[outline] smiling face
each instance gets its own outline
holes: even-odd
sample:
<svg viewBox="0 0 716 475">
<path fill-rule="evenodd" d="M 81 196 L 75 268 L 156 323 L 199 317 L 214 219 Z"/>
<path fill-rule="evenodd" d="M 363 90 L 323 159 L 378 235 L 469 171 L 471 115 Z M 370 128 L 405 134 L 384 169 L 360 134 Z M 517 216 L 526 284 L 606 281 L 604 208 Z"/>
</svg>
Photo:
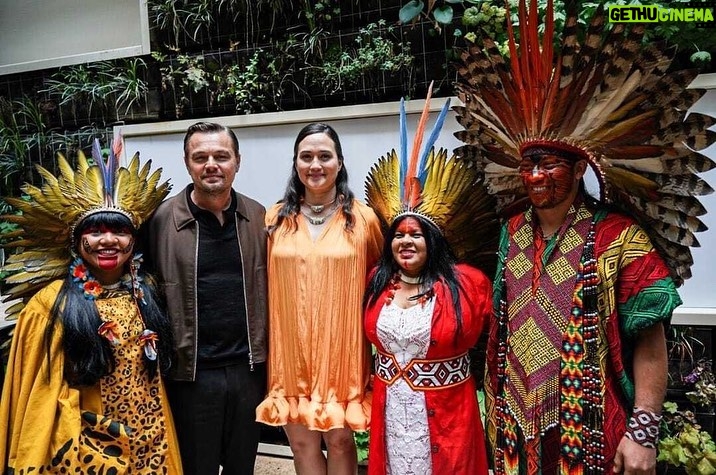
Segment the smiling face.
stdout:
<svg viewBox="0 0 716 475">
<path fill-rule="evenodd" d="M 419 221 L 412 217 L 408 216 L 399 222 L 391 243 L 391 248 L 394 260 L 399 266 L 404 274 L 411 277 L 418 277 L 421 273 L 427 261 L 427 246 L 422 227 Z"/>
<path fill-rule="evenodd" d="M 520 164 L 519 169 L 523 184 L 534 207 L 540 209 L 550 209 L 567 201 L 571 202 L 576 195 L 579 186 L 579 182 L 586 170 L 586 160 L 571 160 L 560 156 L 548 154 L 541 154 L 523 158 Z"/>
<path fill-rule="evenodd" d="M 234 144 L 231 137 L 224 131 L 217 132 L 196 132 L 189 139 L 186 147 L 185 164 L 193 182 L 195 193 L 207 195 L 221 195 L 230 191 L 235 176 L 239 168 L 240 156 L 236 153 Z"/>
<path fill-rule="evenodd" d="M 134 239 L 130 229 L 126 228 L 111 228 L 105 225 L 93 225 L 81 232 L 78 252 L 93 276 L 102 284 L 111 284 L 118 281 L 125 271 L 125 265 L 132 255 Z"/>
<path fill-rule="evenodd" d="M 307 136 L 297 145 L 295 168 L 301 183 L 305 186 L 307 194 L 319 195 L 331 192 L 336 187 L 336 180 L 342 164 L 338 156 L 334 142 L 326 133 L 316 133 Z"/>
</svg>

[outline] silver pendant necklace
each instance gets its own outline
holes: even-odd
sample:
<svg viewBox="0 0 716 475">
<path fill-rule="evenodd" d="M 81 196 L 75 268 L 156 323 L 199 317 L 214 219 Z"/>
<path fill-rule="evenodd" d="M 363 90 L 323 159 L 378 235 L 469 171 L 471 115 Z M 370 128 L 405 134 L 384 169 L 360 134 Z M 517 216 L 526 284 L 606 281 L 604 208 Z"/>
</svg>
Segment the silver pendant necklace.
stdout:
<svg viewBox="0 0 716 475">
<path fill-rule="evenodd" d="M 308 220 L 311 225 L 315 226 L 319 226 L 325 223 L 328 217 L 332 216 L 338 207 L 334 205 L 330 208 L 326 214 L 318 216 L 313 216 L 307 213 L 302 209 L 300 211 L 303 216 Z M 303 203 L 315 214 L 319 214 L 313 208 L 313 206 Z M 333 202 L 326 204 L 330 204 L 335 202 L 334 198 Z M 325 205 L 319 205 L 323 208 Z"/>
<path fill-rule="evenodd" d="M 326 219 L 329 216 L 322 216 L 314 217 L 307 214 L 302 211 L 300 212 L 304 215 L 311 225 L 318 226 L 319 226 L 325 223 Z"/>
<path fill-rule="evenodd" d="M 311 204 L 304 200 L 303 203 L 304 204 L 309 207 L 311 211 L 315 214 L 319 214 L 323 212 L 326 206 L 332 205 L 336 201 L 337 197 L 337 196 L 338 195 L 334 196 L 333 200 L 327 203 L 323 204 Z"/>
</svg>

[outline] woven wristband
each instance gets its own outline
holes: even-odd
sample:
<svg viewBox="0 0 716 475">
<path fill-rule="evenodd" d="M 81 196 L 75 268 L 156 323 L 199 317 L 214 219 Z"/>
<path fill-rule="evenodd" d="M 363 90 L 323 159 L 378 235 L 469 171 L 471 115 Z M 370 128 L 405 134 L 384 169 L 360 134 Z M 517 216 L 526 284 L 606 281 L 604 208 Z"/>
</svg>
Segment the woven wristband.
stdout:
<svg viewBox="0 0 716 475">
<path fill-rule="evenodd" d="M 656 448 L 659 434 L 659 427 L 662 416 L 642 408 L 634 407 L 632 415 L 629 421 L 625 436 L 631 440 L 647 448 Z"/>
</svg>

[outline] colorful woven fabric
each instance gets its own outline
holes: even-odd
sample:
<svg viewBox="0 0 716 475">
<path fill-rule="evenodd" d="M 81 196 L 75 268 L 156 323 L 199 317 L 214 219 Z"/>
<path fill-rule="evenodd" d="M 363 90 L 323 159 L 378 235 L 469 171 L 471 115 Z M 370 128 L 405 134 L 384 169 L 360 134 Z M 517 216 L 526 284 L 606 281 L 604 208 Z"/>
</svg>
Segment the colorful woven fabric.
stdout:
<svg viewBox="0 0 716 475">
<path fill-rule="evenodd" d="M 515 379 L 531 373 L 515 363 L 515 355 L 520 349 L 532 346 L 544 353 L 555 344 L 533 339 L 539 333 L 524 331 L 521 327 L 530 325 L 521 310 L 537 308 L 526 301 L 530 294 L 533 266 L 529 264 L 535 248 L 529 242 L 535 234 L 522 230 L 532 222 L 531 211 L 513 217 L 502 230 L 499 254 L 500 269 L 496 278 L 494 304 L 498 324 L 491 326 L 488 348 L 488 372 L 486 377 L 488 424 L 488 435 L 495 450 L 495 473 L 541 473 L 545 467 L 558 461 L 560 473 L 599 473 L 611 470 L 613 456 L 626 428 L 633 401 L 633 384 L 631 378 L 631 349 L 638 331 L 668 318 L 680 301 L 663 261 L 658 257 L 645 233 L 629 218 L 602 210 L 589 211 L 583 204 L 579 209 L 570 211 L 571 221 L 553 249 L 547 249 L 542 259 L 545 271 L 533 300 L 544 303 L 540 296 L 542 291 L 554 307 L 565 294 L 572 302 L 558 319 L 564 325 L 559 335 L 559 365 L 550 367 L 558 384 L 547 385 L 551 394 L 540 393 L 541 398 L 559 401 L 556 420 L 547 418 L 534 405 L 531 412 L 518 404 L 513 388 L 525 386 L 529 395 L 534 389 Z M 545 440 L 554 430 L 558 431 L 560 454 L 551 454 Z M 528 284 L 512 289 L 519 271 L 528 276 Z M 516 303 L 513 294 L 523 295 L 525 301 Z M 571 252 L 579 256 L 576 267 Z"/>
</svg>

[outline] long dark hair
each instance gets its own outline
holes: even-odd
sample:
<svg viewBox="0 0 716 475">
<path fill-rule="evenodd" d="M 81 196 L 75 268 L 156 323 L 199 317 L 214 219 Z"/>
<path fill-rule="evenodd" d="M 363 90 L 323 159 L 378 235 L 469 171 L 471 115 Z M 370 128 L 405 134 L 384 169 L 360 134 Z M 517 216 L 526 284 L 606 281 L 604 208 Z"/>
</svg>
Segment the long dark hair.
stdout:
<svg viewBox="0 0 716 475">
<path fill-rule="evenodd" d="M 65 358 L 65 377 L 71 385 L 94 385 L 104 376 L 112 372 L 116 365 L 109 341 L 97 333 L 102 322 L 95 304 L 85 298 L 84 293 L 68 273 L 62 284 L 58 295 L 52 307 L 48 324 L 45 331 L 45 343 L 48 360 L 57 322 L 62 326 L 62 345 Z M 144 293 L 144 299 L 137 302 L 147 328 L 157 332 L 159 338 L 157 342 L 157 361 L 151 361 L 145 358 L 145 367 L 150 377 L 154 377 L 158 368 L 163 372 L 167 371 L 171 364 L 173 341 L 171 326 L 166 315 L 159 306 L 156 296 L 156 287 L 152 278 L 145 274 L 140 274 L 141 278 L 139 284 Z M 136 230 L 129 219 L 124 215 L 113 212 L 101 212 L 89 216 L 76 226 L 73 233 L 74 250 L 78 253 L 79 239 L 83 232 L 91 227 L 102 225 L 112 230 L 130 230 L 136 239 Z"/>
<path fill-rule="evenodd" d="M 342 197 L 342 205 L 341 210 L 346 220 L 345 228 L 351 231 L 356 221 L 351 209 L 354 195 L 348 186 L 348 175 L 344 160 L 341 143 L 337 132 L 330 126 L 324 123 L 311 123 L 301 129 L 294 143 L 291 173 L 284 195 L 281 201 L 283 204 L 278 213 L 276 223 L 268 228 L 269 234 L 280 227 L 284 220 L 289 220 L 291 228 L 294 232 L 297 228 L 295 217 L 300 212 L 301 200 L 305 194 L 305 186 L 300 180 L 296 167 L 299 144 L 309 135 L 324 133 L 333 141 L 338 159 L 341 165 L 336 178 L 336 186 L 337 196 Z"/>
<path fill-rule="evenodd" d="M 393 257 L 392 244 L 397 228 L 402 221 L 409 217 L 417 220 L 421 226 L 427 249 L 427 259 L 420 275 L 424 288 L 431 289 L 436 282 L 441 281 L 447 286 L 450 292 L 457 322 L 457 336 L 462 328 L 461 306 L 459 297 L 461 288 L 455 267 L 456 263 L 456 257 L 447 241 L 440 230 L 422 216 L 415 214 L 408 214 L 399 217 L 393 221 L 386 234 L 382 254 L 376 266 L 376 270 L 367 287 L 363 302 L 364 308 L 376 303 L 379 296 L 388 285 L 395 274 L 400 269 Z"/>
</svg>

